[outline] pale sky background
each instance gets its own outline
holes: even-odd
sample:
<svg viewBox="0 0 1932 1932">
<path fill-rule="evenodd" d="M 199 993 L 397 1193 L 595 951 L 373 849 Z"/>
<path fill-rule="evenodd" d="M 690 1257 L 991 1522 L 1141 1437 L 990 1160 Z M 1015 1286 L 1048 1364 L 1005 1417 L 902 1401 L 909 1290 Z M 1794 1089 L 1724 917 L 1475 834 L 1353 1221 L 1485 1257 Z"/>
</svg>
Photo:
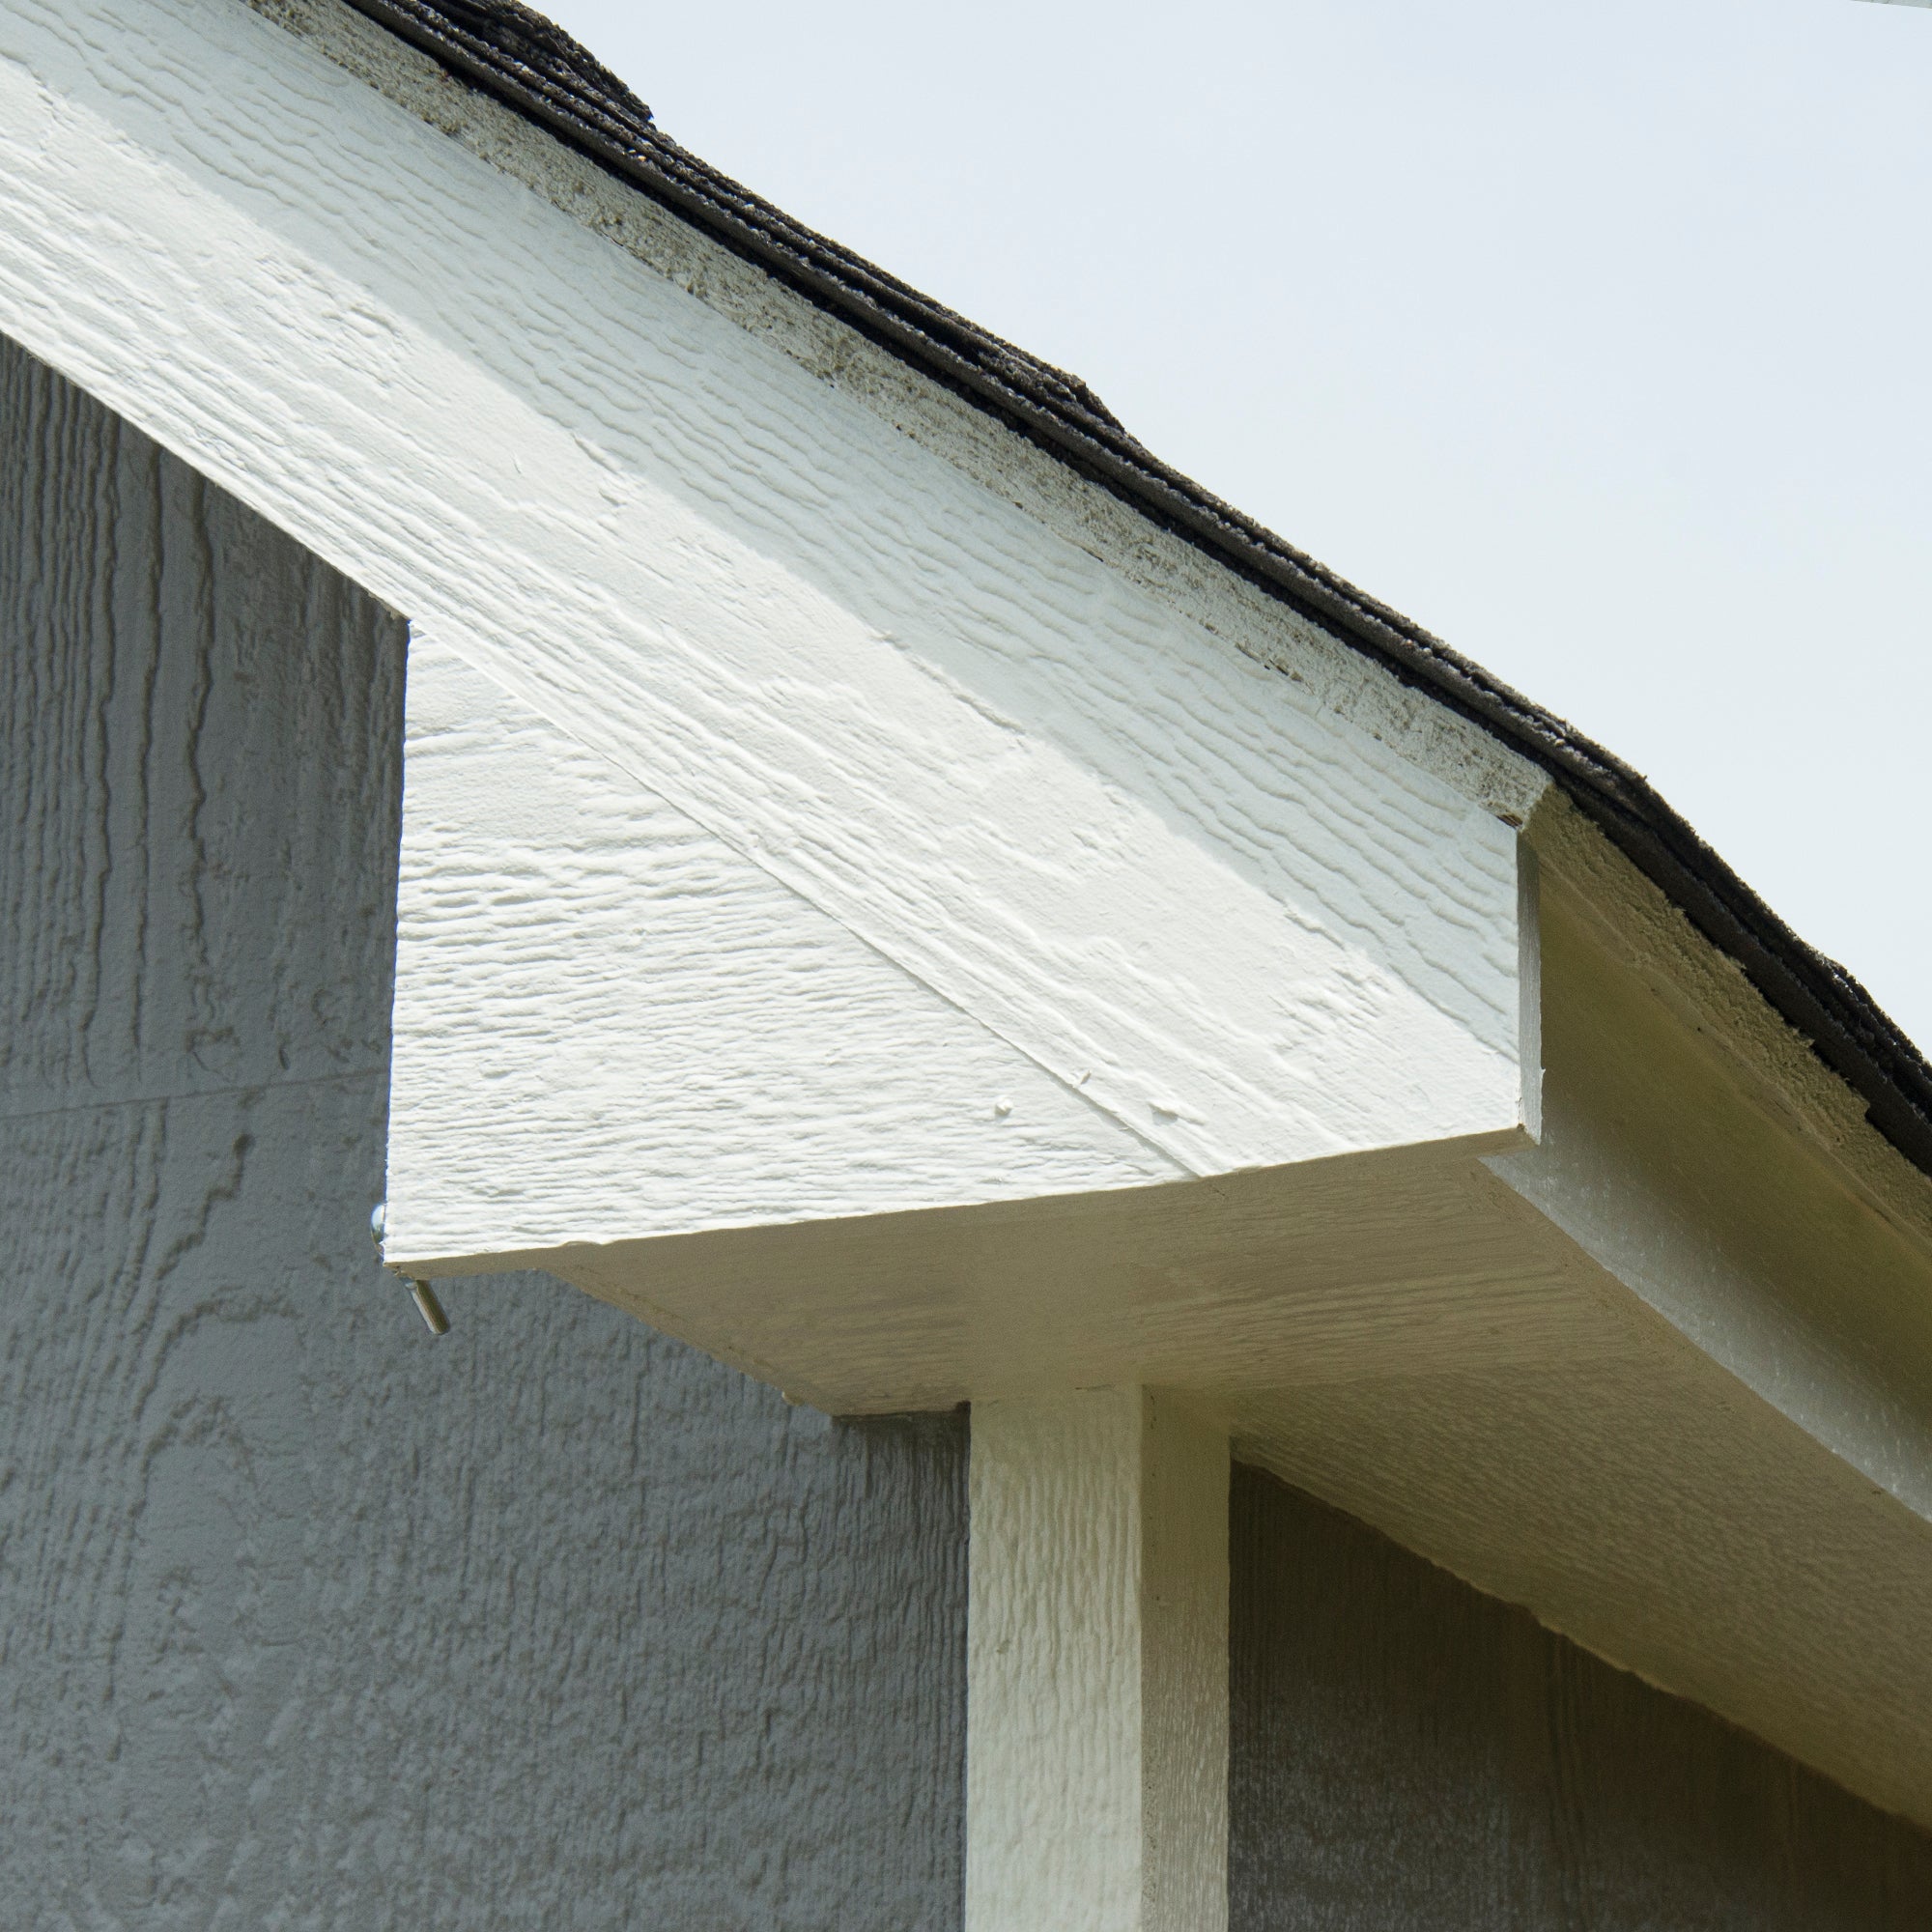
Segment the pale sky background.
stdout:
<svg viewBox="0 0 1932 1932">
<path fill-rule="evenodd" d="M 549 11 L 637 89 L 667 132 L 770 199 L 991 328 L 1085 378 L 1155 452 L 1577 724 L 1644 772 L 1803 935 L 1848 965 L 1922 1046 L 1932 1046 L 1927 779 L 1932 770 L 1932 11 L 1838 0 L 1198 0 L 1190 7 L 987 0 L 967 9 L 861 0 L 711 0 L 703 6 L 549 0 Z"/>
</svg>

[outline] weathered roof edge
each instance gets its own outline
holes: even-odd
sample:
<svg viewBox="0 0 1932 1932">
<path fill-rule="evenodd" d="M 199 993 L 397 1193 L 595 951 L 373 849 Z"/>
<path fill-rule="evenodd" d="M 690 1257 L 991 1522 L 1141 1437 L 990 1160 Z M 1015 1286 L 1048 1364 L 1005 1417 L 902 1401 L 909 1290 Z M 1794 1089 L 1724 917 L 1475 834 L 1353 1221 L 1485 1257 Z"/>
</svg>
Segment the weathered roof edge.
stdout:
<svg viewBox="0 0 1932 1932">
<path fill-rule="evenodd" d="M 350 5 L 431 55 L 454 74 L 503 101 L 1149 517 L 1486 729 L 1541 767 L 1712 943 L 1737 961 L 1764 998 L 1864 1101 L 1870 1123 L 1921 1171 L 1932 1177 L 1932 1065 L 1851 974 L 1802 940 L 1637 773 L 1406 617 L 1370 597 L 1157 459 L 1128 434 L 1083 383 L 992 335 L 749 192 L 659 132 L 642 101 L 561 30 L 514 0 L 349 0 Z"/>
</svg>

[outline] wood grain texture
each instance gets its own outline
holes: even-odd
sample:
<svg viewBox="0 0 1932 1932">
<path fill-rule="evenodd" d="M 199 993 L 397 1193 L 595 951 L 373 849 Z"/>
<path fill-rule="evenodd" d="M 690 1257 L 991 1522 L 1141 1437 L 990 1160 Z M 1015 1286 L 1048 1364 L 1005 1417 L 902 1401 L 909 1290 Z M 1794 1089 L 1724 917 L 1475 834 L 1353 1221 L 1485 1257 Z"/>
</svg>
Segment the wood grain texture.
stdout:
<svg viewBox="0 0 1932 1932">
<path fill-rule="evenodd" d="M 1235 645 L 648 268 L 241 6 L 208 0 L 55 8 L 22 0 L 14 16 L 1 243 L 8 325 L 519 696 L 1193 1173 L 1511 1126 L 1521 1115 L 1514 836 L 1482 803 L 1323 703 L 1282 657 Z M 448 1016 L 487 1032 L 496 1013 Z"/>
<path fill-rule="evenodd" d="M 0 1000 L 12 1047 L 0 1157 L 0 1922 L 12 1928 L 397 1925 L 948 1928 L 960 1915 L 966 1530 L 964 1417 L 833 1424 L 548 1279 L 445 1284 L 454 1331 L 435 1346 L 369 1247 L 367 1212 L 381 1192 L 401 741 L 401 630 L 394 618 L 9 345 L 0 342 L 0 659 L 7 692 Z"/>
<path fill-rule="evenodd" d="M 966 1932 L 1013 1932 L 1053 1923 L 1076 1932 L 1134 1932 L 1140 1918 L 1142 1870 L 1139 1391 L 1091 1391 L 1031 1403 L 977 1405 L 971 1425 Z"/>
<path fill-rule="evenodd" d="M 1523 823 L 1548 789 L 1546 775 L 1477 724 L 1378 670 L 1357 651 L 1036 446 L 665 208 L 531 125 L 526 117 L 459 80 L 338 0 L 247 0 L 256 12 L 310 41 L 328 60 L 542 198 L 605 242 L 617 246 L 976 481 L 1179 611 L 1301 685 L 1309 697 L 1427 769 L 1452 778 L 1457 789 L 1509 823 Z"/>
<path fill-rule="evenodd" d="M 1238 1465 L 1232 1486 L 1231 1922 L 1236 1932 L 1527 1932 L 1557 1928 L 1608 1932 L 1904 1932 L 1932 1920 L 1932 1836 L 1872 1808 L 1732 1726 L 1585 1654 L 1514 1607 L 1482 1596 L 1352 1519 Z"/>
<path fill-rule="evenodd" d="M 1493 1170 L 1681 1333 L 1922 1519 L 1932 1514 L 1932 1189 L 1893 1152 L 1874 1154 L 1869 1131 L 1844 1119 L 1845 1091 L 1823 1073 L 1800 1037 L 1765 1016 L 1738 968 L 1685 945 L 1687 923 L 1566 810 L 1539 834 L 1551 847 L 1551 894 L 1542 921 L 1555 998 L 1548 1022 L 1552 1127 L 1543 1147 L 1497 1157 Z"/>
<path fill-rule="evenodd" d="M 1248 1458 L 1343 1507 L 1594 1651 L 1718 1712 L 1882 1805 L 1932 1825 L 1932 1245 L 1885 1170 L 1861 1163 L 1851 1134 L 1790 1065 L 1808 1064 L 1802 1042 L 1748 1031 L 1740 1012 L 1762 1008 L 1737 972 L 1713 973 L 1655 908 L 1620 895 L 1616 867 L 1536 823 L 1531 834 L 1542 850 L 1544 1132 L 1541 1144 L 1486 1160 L 1569 1260 L 1549 1275 L 1573 1299 L 1578 1346 L 1484 1367 L 1468 1353 L 1346 1379 L 1240 1394 L 1235 1438 Z M 1606 1314 L 1630 1341 L 1622 1351 L 1593 1342 Z M 1541 1319 L 1558 1336 L 1566 1318 L 1554 1298 Z"/>
<path fill-rule="evenodd" d="M 412 1127 L 390 1143 L 388 1252 L 414 1257 L 475 1254 L 480 1233 L 513 1250 L 622 1239 L 642 1225 L 669 1232 L 795 1221 L 959 1199 L 998 1201 L 1179 1179 L 1175 1163 L 691 820 L 427 639 L 412 650 L 392 1110 Z M 491 1131 L 475 1132 L 477 1096 L 489 1096 Z"/>
<path fill-rule="evenodd" d="M 1214 1424 L 1168 1395 L 1122 1387 L 974 1406 L 972 1427 L 966 1901 L 967 1932 L 1213 1932 L 1227 1924 L 1227 1440 Z"/>
<path fill-rule="evenodd" d="M 536 1251 L 514 1264 L 543 1267 L 836 1413 L 875 1412 L 1131 1382 L 1177 1387 L 1217 1402 L 1407 1374 L 1473 1372 L 1642 1355 L 1650 1340 L 1589 1261 L 1481 1166 L 1492 1141 L 1367 1155 L 1185 1183 Z"/>
</svg>

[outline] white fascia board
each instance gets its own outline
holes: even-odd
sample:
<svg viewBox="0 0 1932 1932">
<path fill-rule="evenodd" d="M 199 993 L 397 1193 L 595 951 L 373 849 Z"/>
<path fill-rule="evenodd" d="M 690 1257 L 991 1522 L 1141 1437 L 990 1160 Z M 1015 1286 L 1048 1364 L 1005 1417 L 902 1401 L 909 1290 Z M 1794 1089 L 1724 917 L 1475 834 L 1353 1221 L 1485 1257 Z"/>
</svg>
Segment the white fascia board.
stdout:
<svg viewBox="0 0 1932 1932">
<path fill-rule="evenodd" d="M 1856 1101 L 1812 1055 L 1807 1042 L 1770 1012 L 1736 964 L 1698 940 L 1684 916 L 1572 807 L 1553 795 L 1529 835 L 1549 884 L 1538 970 L 1550 970 L 1549 1130 L 1539 1145 L 1488 1156 L 1489 1168 L 1703 1354 L 1918 1517 L 1932 1522 L 1932 1204 L 1922 1177 L 1865 1124 Z"/>
<path fill-rule="evenodd" d="M 1335 649 L 1239 595 L 1198 608 L 1036 515 L 1037 458 L 1009 437 L 1012 492 L 989 487 L 985 435 L 952 462 L 854 385 L 839 386 L 444 132 L 238 0 L 14 0 L 0 45 L 0 327 L 412 619 L 412 744 L 429 747 L 460 668 L 488 681 L 512 724 L 409 772 L 390 1215 L 392 1257 L 485 1260 L 509 1249 L 995 1199 L 1065 1186 L 968 1136 L 883 1167 L 837 1145 L 838 1106 L 794 1187 L 713 1188 L 785 1152 L 734 1094 L 685 1122 L 688 1186 L 645 1188 L 668 1095 L 704 1072 L 702 1026 L 680 1063 L 674 1028 L 701 1004 L 693 981 L 662 1011 L 633 940 L 586 929 L 565 885 L 573 857 L 521 780 L 535 733 L 617 819 L 675 824 L 763 877 L 780 926 L 838 931 L 869 955 L 865 1011 L 898 1000 L 919 1038 L 937 1002 L 986 1064 L 917 1073 L 937 1094 L 1022 1086 L 1069 1122 L 1080 1186 L 1122 1186 L 1519 1129 L 1528 1115 L 1517 841 L 1497 796 L 1532 804 L 1540 782 L 1448 724 L 1383 726 L 1424 702 L 1363 666 L 1350 702 L 1335 704 Z M 536 969 L 549 961 L 557 986 L 627 980 L 639 996 L 598 1037 L 595 1123 L 556 1118 L 533 1137 L 494 1095 L 541 1083 L 574 1012 Z M 404 74 L 419 57 L 334 7 L 281 8 Z M 449 877 L 486 877 L 506 843 L 526 851 L 524 887 L 451 902 Z M 710 953 L 720 999 L 754 1007 L 759 989 L 723 928 Z M 829 1000 L 821 1047 L 841 1045 L 856 1010 Z M 647 897 L 656 860 L 642 845 L 631 884 Z M 478 1190 L 491 1161 L 522 1185 Z"/>
</svg>

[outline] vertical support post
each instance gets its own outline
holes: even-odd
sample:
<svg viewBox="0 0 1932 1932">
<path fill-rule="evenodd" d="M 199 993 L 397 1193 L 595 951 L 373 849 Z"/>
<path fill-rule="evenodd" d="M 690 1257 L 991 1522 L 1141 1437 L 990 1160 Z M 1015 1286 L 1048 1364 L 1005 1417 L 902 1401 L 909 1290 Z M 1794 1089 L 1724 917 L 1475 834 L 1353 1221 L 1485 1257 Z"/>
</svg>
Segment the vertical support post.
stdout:
<svg viewBox="0 0 1932 1932">
<path fill-rule="evenodd" d="M 972 1418 L 967 1777 L 966 1932 L 1224 1932 L 1227 1923 L 1228 1460 L 1226 1434 L 1179 1399 L 1135 1387 L 975 1405 Z"/>
</svg>

